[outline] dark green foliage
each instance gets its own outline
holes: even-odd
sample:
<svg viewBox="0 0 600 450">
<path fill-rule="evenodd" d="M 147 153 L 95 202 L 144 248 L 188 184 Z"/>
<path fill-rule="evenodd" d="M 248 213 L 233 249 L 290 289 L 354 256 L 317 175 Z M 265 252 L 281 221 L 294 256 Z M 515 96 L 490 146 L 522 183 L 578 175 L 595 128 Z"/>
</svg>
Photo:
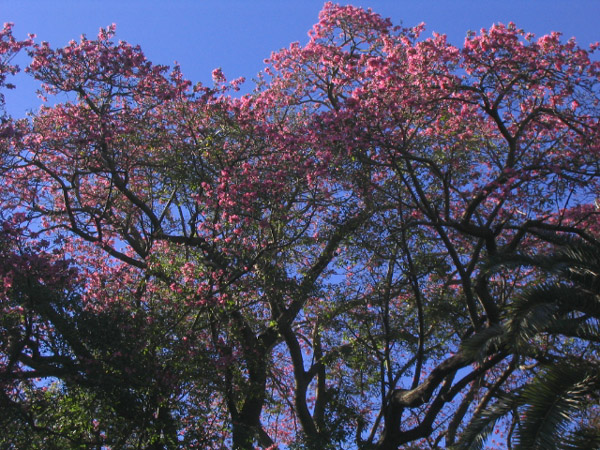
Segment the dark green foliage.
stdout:
<svg viewBox="0 0 600 450">
<path fill-rule="evenodd" d="M 498 396 L 497 400 L 474 417 L 463 433 L 460 441 L 453 449 L 481 449 L 496 421 L 511 414 L 516 424 L 513 448 L 548 450 L 554 449 L 597 448 L 599 428 L 591 426 L 581 418 L 587 414 L 597 414 L 600 391 L 600 367 L 597 360 L 600 338 L 600 249 L 595 242 L 568 242 L 557 254 L 535 258 L 519 256 L 499 261 L 492 269 L 521 265 L 526 265 L 540 269 L 549 277 L 548 281 L 532 287 L 514 299 L 506 309 L 502 326 L 492 327 L 463 344 L 464 350 L 482 356 L 494 349 L 503 348 L 518 356 L 523 361 L 534 361 L 533 369 L 522 373 L 528 380 L 523 387 Z M 547 342 L 553 342 L 552 347 L 544 348 Z"/>
</svg>

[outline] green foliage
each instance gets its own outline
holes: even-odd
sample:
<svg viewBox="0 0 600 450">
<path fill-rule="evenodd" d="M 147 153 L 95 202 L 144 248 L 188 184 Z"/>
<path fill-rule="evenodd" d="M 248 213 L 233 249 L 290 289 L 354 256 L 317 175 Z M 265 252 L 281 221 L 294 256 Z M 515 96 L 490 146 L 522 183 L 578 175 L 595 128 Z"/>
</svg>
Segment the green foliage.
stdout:
<svg viewBox="0 0 600 450">
<path fill-rule="evenodd" d="M 524 386 L 501 397 L 473 418 L 463 433 L 456 449 L 481 448 L 497 420 L 509 414 L 516 416 L 517 426 L 513 448 L 542 450 L 575 448 L 583 442 L 592 446 L 596 435 L 576 420 L 577 413 L 594 408 L 600 398 L 600 368 L 595 359 L 586 357 L 586 353 L 597 354 L 600 337 L 598 322 L 600 318 L 600 250 L 595 244 L 575 241 L 568 243 L 554 255 L 537 258 L 522 257 L 508 258 L 505 265 L 525 264 L 540 267 L 556 279 L 528 289 L 522 294 L 517 296 L 506 310 L 503 325 L 490 328 L 464 344 L 465 350 L 473 354 L 487 355 L 492 347 L 500 348 L 525 358 L 542 355 L 540 369 L 527 375 L 528 381 Z M 538 348 L 540 343 L 554 338 L 558 343 L 551 352 Z"/>
</svg>

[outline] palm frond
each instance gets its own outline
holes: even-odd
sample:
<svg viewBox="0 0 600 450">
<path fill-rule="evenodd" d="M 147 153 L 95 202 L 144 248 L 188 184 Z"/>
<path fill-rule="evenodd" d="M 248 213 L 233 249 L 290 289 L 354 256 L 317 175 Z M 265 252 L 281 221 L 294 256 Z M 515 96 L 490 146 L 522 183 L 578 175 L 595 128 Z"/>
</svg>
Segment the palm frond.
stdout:
<svg viewBox="0 0 600 450">
<path fill-rule="evenodd" d="M 461 350 L 466 356 L 475 360 L 481 361 L 489 354 L 492 349 L 499 349 L 504 345 L 505 339 L 505 330 L 500 324 L 495 324 L 480 331 L 461 343 Z"/>
<path fill-rule="evenodd" d="M 524 357 L 539 352 L 537 337 L 544 337 L 544 342 L 554 342 L 566 354 L 556 358 L 560 363 L 548 366 L 548 359 L 542 358 L 543 364 L 541 372 L 529 374 L 531 378 L 520 388 L 502 396 L 499 400 L 471 419 L 454 450 L 481 449 L 498 420 L 510 413 L 520 415 L 515 435 L 515 450 L 542 450 L 563 449 L 568 450 L 600 448 L 600 428 L 578 424 L 580 411 L 589 410 L 591 399 L 596 405 L 600 394 L 600 370 L 595 358 L 588 358 L 589 352 L 597 352 L 589 343 L 600 343 L 600 243 L 567 240 L 562 248 L 550 255 L 503 255 L 491 260 L 482 270 L 489 273 L 500 268 L 527 266 L 542 270 L 548 277 L 515 297 L 504 309 L 502 323 L 479 333 L 463 343 L 461 349 L 470 356 L 478 358 L 500 348 Z M 587 352 L 569 355 L 567 346 L 573 338 Z"/>
<path fill-rule="evenodd" d="M 600 428 L 591 426 L 581 426 L 571 432 L 564 439 L 564 443 L 560 446 L 561 450 L 600 450 Z"/>
<path fill-rule="evenodd" d="M 561 436 L 565 434 L 573 419 L 573 415 L 581 406 L 586 404 L 590 395 L 596 395 L 599 387 L 599 375 L 568 364 L 560 364 L 546 368 L 545 372 L 535 377 L 533 381 L 525 386 L 520 396 L 520 403 L 527 406 L 523 415 L 522 423 L 517 432 L 518 445 L 514 448 L 531 450 L 535 449 L 546 450 L 556 448 L 557 443 L 561 441 Z"/>
<path fill-rule="evenodd" d="M 572 286 L 561 284 L 553 284 L 551 285 L 542 285 L 530 290 L 515 298 L 513 302 L 506 310 L 506 325 L 509 336 L 522 342 L 526 341 L 535 335 L 556 327 L 558 322 L 567 318 L 571 313 L 576 312 L 582 313 L 592 317 L 600 317 L 600 297 L 596 296 Z"/>
<path fill-rule="evenodd" d="M 508 334 L 515 345 L 521 342 L 526 342 L 534 336 L 544 331 L 546 327 L 556 319 L 560 308 L 555 298 L 567 295 L 572 291 L 553 284 L 549 286 L 539 286 L 515 298 L 512 304 L 507 308 L 506 313 L 507 318 L 505 326 Z"/>
<path fill-rule="evenodd" d="M 592 342 L 600 342 L 600 320 L 584 315 L 580 315 L 575 317 L 565 318 L 556 321 L 546 327 L 547 332 L 556 335 L 561 335 L 569 337 L 577 337 Z"/>
<path fill-rule="evenodd" d="M 451 450 L 482 450 L 497 421 L 506 416 L 508 413 L 516 411 L 520 404 L 520 396 L 518 392 L 501 396 L 494 404 L 485 409 L 478 415 L 473 418 L 462 433 L 458 442 L 449 448 Z"/>
</svg>

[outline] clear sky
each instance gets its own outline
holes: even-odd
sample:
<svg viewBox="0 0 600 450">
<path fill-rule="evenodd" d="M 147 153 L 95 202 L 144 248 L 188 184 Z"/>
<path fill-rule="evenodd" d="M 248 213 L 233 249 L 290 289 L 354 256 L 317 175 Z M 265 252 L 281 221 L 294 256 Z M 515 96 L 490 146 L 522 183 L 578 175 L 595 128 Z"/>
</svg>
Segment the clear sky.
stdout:
<svg viewBox="0 0 600 450">
<path fill-rule="evenodd" d="M 16 36 L 23 39 L 27 33 L 36 33 L 38 41 L 49 41 L 52 46 L 62 46 L 84 33 L 90 38 L 95 37 L 99 28 L 117 23 L 117 39 L 140 45 L 152 62 L 169 65 L 178 61 L 186 78 L 211 84 L 210 74 L 214 68 L 221 67 L 229 80 L 242 76 L 250 80 L 263 66 L 263 61 L 270 53 L 295 41 L 307 42 L 307 32 L 318 19 L 324 0 L 0 0 L 0 22 L 14 22 Z M 357 1 L 340 2 L 371 8 L 399 25 L 410 26 L 426 22 L 426 37 L 433 31 L 447 34 L 452 43 L 460 46 L 467 31 L 488 28 L 492 23 L 513 21 L 521 28 L 539 35 L 554 31 L 561 31 L 566 38 L 574 36 L 583 47 L 600 39 L 600 0 L 383 0 Z M 9 112 L 19 116 L 25 109 L 37 107 L 33 84 L 16 80 L 21 88 L 7 96 Z"/>
</svg>

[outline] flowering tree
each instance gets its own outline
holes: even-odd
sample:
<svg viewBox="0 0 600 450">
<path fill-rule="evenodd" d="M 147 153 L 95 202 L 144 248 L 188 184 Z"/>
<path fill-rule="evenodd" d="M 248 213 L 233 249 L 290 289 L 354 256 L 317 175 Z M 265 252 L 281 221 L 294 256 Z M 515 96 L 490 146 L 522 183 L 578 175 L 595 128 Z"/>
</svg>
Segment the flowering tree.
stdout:
<svg viewBox="0 0 600 450">
<path fill-rule="evenodd" d="M 62 48 L 13 40 L 7 27 L 0 37 L 2 62 L 26 45 L 32 61 L 25 71 L 41 82 L 44 95 L 55 98 L 30 117 L 12 122 L 2 135 L 3 209 L 14 213 L 4 218 L 0 378 L 4 419 L 14 432 L 1 439 L 13 446 L 27 438 L 40 448 L 310 448 L 436 448 L 482 444 L 493 429 L 512 445 L 525 441 L 520 416 L 524 403 L 512 402 L 491 426 L 480 427 L 483 415 L 508 392 L 517 392 L 552 364 L 597 360 L 597 340 L 577 329 L 537 327 L 525 337 L 536 345 L 515 345 L 509 332 L 519 291 L 545 277 L 534 269 L 488 270 L 487 261 L 507 255 L 545 253 L 571 236 L 594 243 L 598 237 L 599 66 L 586 51 L 554 34 L 537 39 L 509 24 L 468 36 L 462 49 L 450 45 L 442 35 L 419 39 L 423 27 L 400 29 L 371 11 L 326 4 L 306 46 L 295 44 L 272 55 L 252 95 L 234 96 L 241 79 L 230 82 L 216 69 L 212 88 L 190 84 L 178 70 L 150 64 L 139 48 L 113 40 L 114 28 L 103 29 L 96 40 L 81 39 Z M 598 304 L 569 310 L 569 317 L 586 330 L 598 323 Z M 584 413 L 571 419 L 587 424 L 596 410 L 592 400 Z M 565 439 L 575 425 L 568 423 L 560 431 Z M 15 70 L 5 61 L 2 74 Z"/>
</svg>

